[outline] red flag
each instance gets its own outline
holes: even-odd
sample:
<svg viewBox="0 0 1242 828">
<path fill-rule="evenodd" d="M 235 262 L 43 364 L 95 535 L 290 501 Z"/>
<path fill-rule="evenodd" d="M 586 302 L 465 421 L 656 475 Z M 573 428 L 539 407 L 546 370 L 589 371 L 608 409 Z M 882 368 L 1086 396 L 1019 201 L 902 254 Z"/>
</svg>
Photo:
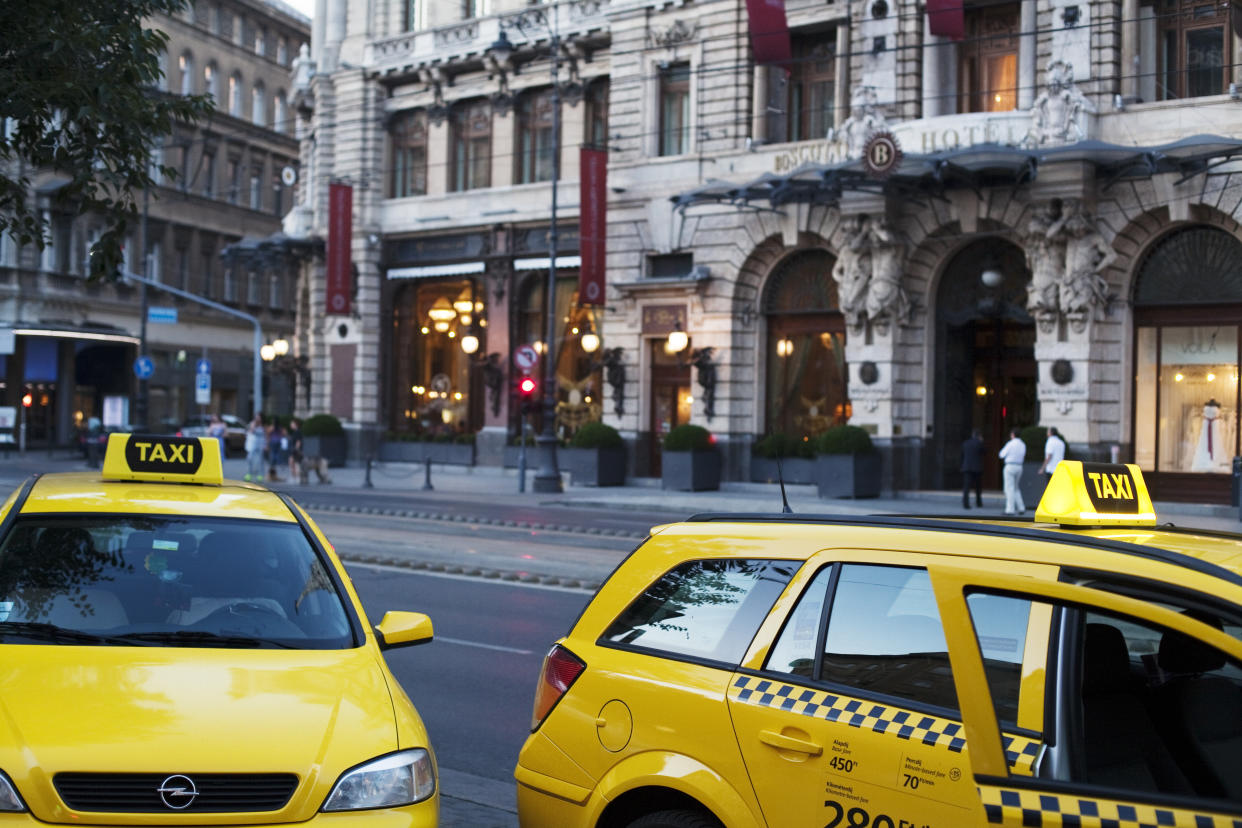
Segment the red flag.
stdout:
<svg viewBox="0 0 1242 828">
<path fill-rule="evenodd" d="M 331 182 L 329 189 L 329 228 L 326 255 L 326 313 L 332 315 L 342 315 L 351 313 L 352 186 Z"/>
<path fill-rule="evenodd" d="M 750 40 L 754 57 L 757 64 L 773 64 L 788 68 L 792 59 L 791 44 L 785 9 L 784 0 L 747 0 Z"/>
<path fill-rule="evenodd" d="M 927 0 L 926 5 L 930 34 L 947 37 L 956 41 L 964 39 L 964 0 Z"/>
<path fill-rule="evenodd" d="M 580 179 L 579 246 L 581 260 L 579 288 L 579 304 L 603 305 L 605 299 L 605 278 L 607 178 L 607 151 L 583 147 L 580 150 Z"/>
</svg>

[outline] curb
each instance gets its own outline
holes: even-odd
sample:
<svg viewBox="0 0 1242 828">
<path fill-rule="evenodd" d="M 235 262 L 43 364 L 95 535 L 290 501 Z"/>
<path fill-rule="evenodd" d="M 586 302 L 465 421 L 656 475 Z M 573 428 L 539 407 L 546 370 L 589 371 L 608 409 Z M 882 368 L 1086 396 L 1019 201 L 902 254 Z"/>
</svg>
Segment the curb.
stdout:
<svg viewBox="0 0 1242 828">
<path fill-rule="evenodd" d="M 389 556 L 341 554 L 341 558 L 344 562 L 387 566 L 415 571 L 455 575 L 507 582 L 559 587 L 594 592 L 601 586 L 601 582 L 588 579 L 539 574 L 523 571 L 503 570 L 432 561 L 398 558 Z"/>
<path fill-rule="evenodd" d="M 319 511 L 375 515 L 447 522 L 466 523 L 517 529 L 622 538 L 641 540 L 647 537 L 647 533 L 620 530 L 526 521 L 505 520 L 461 514 L 419 511 L 404 509 L 313 503 L 308 503 L 298 500 L 300 506 L 309 511 Z"/>
</svg>

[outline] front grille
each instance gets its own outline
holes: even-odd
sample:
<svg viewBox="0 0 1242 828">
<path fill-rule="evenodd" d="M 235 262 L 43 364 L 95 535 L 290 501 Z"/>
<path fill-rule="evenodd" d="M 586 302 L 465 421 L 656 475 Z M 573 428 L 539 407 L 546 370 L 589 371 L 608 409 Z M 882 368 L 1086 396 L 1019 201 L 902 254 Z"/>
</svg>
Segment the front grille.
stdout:
<svg viewBox="0 0 1242 828">
<path fill-rule="evenodd" d="M 295 774 L 189 773 L 93 773 L 63 772 L 55 775 L 53 781 L 59 796 L 70 809 L 86 812 L 170 813 L 211 813 L 275 811 L 284 807 L 297 787 L 298 779 Z M 192 798 L 184 794 L 160 794 L 160 787 L 188 789 L 185 779 L 190 780 L 197 793 L 187 807 L 179 808 L 166 804 L 165 799 L 179 805 Z"/>
</svg>

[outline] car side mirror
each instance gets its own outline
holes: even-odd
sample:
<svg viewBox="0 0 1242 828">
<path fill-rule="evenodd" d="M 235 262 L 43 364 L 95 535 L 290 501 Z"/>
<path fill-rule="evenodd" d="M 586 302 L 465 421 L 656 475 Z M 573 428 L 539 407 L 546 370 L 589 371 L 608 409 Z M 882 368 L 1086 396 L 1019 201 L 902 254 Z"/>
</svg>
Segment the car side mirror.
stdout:
<svg viewBox="0 0 1242 828">
<path fill-rule="evenodd" d="M 433 627 L 431 619 L 425 614 L 421 613 L 400 611 L 388 611 L 383 617 L 380 623 L 373 628 L 376 634 L 381 650 L 424 644 L 433 641 Z"/>
</svg>

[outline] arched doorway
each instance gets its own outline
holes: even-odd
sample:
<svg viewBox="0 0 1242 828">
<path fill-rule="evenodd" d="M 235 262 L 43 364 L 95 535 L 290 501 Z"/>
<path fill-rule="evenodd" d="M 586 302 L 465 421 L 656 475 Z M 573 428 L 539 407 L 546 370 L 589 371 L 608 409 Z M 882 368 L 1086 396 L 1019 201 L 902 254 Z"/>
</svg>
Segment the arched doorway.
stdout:
<svg viewBox="0 0 1242 828">
<path fill-rule="evenodd" d="M 935 396 L 931 484 L 937 488 L 961 488 L 960 446 L 974 428 L 980 429 L 985 446 L 984 484 L 992 488 L 1000 487 L 1000 465 L 997 455 L 1010 430 L 1038 423 L 1037 368 L 1034 351 L 1036 335 L 1034 321 L 1026 310 L 1027 287 L 1030 277 L 1021 248 L 995 236 L 977 241 L 960 250 L 948 263 L 938 286 L 936 303 Z"/>
<path fill-rule="evenodd" d="M 1242 275 L 1237 264 L 1242 258 L 1242 241 L 1216 227 L 1198 226 L 1174 230 L 1151 247 L 1136 272 L 1133 302 L 1135 319 L 1133 412 L 1135 461 L 1144 472 L 1154 498 L 1229 502 L 1232 458 L 1239 453 L 1239 366 L 1242 362 Z"/>
<path fill-rule="evenodd" d="M 767 320 L 765 419 L 765 434 L 781 432 L 794 437 L 811 438 L 833 425 L 846 422 L 851 414 L 847 391 L 847 369 L 845 359 L 845 321 L 839 310 L 836 284 L 830 274 L 836 259 L 826 250 L 809 249 L 796 252 L 778 265 L 768 280 L 762 306 Z"/>
</svg>

